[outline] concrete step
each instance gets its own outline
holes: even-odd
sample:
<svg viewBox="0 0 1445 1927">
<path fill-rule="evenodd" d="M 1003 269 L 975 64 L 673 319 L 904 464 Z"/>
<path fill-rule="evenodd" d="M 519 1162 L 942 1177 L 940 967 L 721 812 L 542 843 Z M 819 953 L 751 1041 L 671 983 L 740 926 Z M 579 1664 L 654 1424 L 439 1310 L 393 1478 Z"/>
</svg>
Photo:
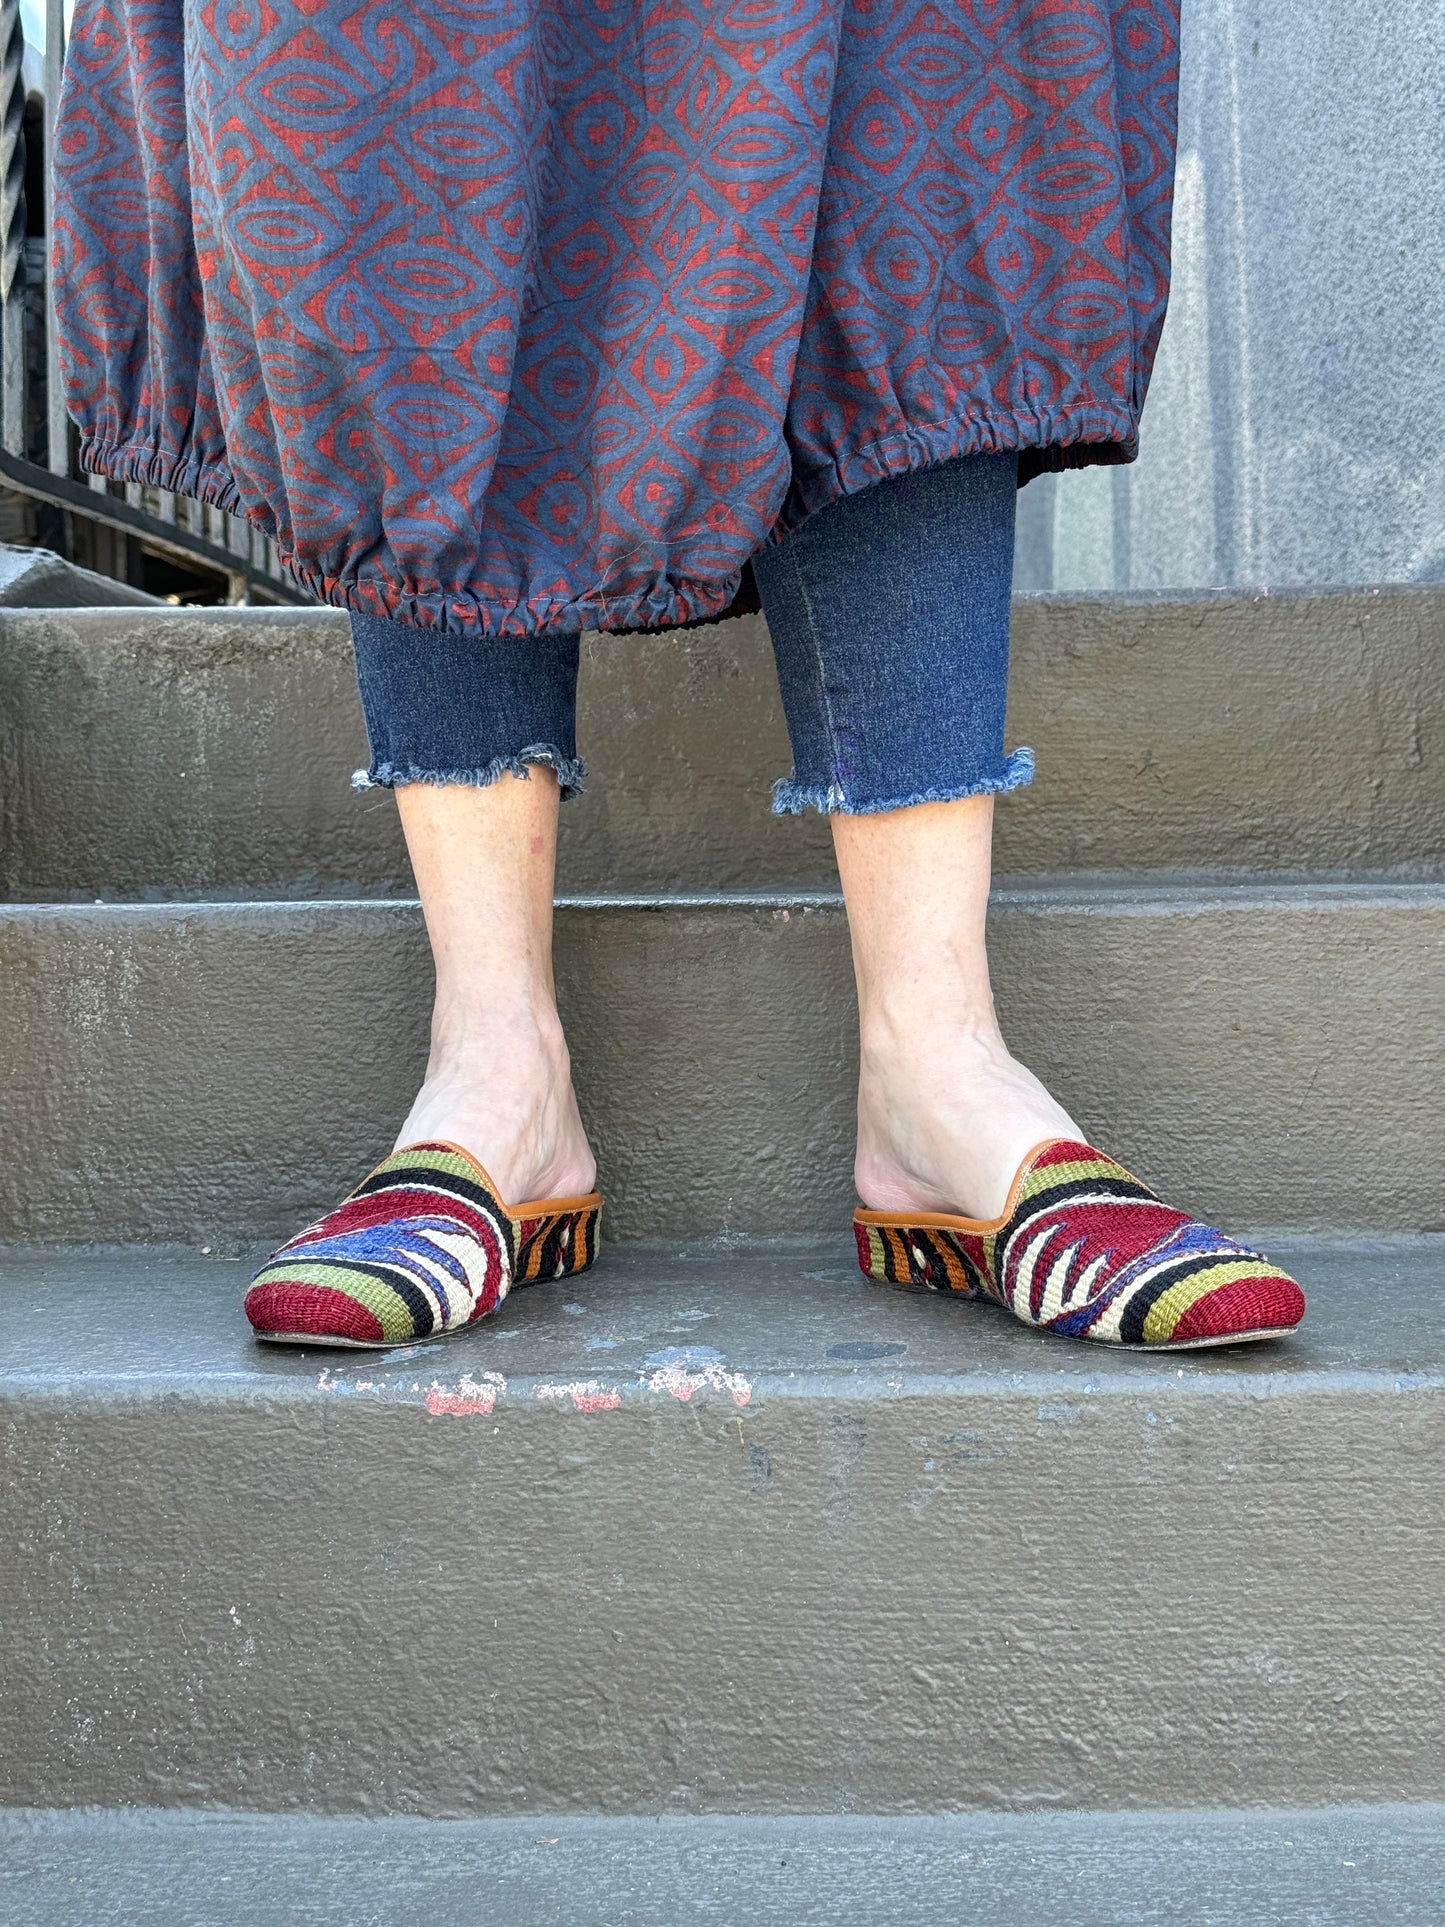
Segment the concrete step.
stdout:
<svg viewBox="0 0 1445 1927">
<path fill-rule="evenodd" d="M 49 549 L 0 543 L 0 607 L 32 609 L 91 607 L 100 605 L 165 607 L 160 597 L 77 565 Z"/>
<path fill-rule="evenodd" d="M 1124 1355 L 1035 1335 L 998 1311 L 868 1286 L 842 1231 L 814 1245 L 613 1247 L 586 1278 L 533 1287 L 462 1338 L 361 1357 L 255 1346 L 238 1313 L 245 1265 L 162 1254 L 11 1253 L 0 1271 L 1 1802 L 12 1805 L 217 1806 L 440 1818 L 535 1813 L 916 1813 L 960 1809 L 1302 1806 L 1445 1799 L 1445 1677 L 1437 1662 L 1445 1554 L 1445 1238 L 1286 1243 L 1276 1250 L 1310 1292 L 1310 1318 L 1291 1341 L 1212 1354 Z"/>
<path fill-rule="evenodd" d="M 1445 639 L 1445 588 L 1306 594 L 1023 598 L 1015 603 L 1013 738 L 1036 747 L 1040 777 L 999 810 L 999 869 L 1003 874 L 1190 866 L 1439 871 L 1445 800 L 1445 707 L 1437 674 Z M 390 798 L 350 792 L 349 774 L 367 759 L 344 617 L 332 610 L 0 611 L 0 895 L 19 900 L 392 894 L 411 888 Z M 564 891 L 749 889 L 833 884 L 826 824 L 768 815 L 769 785 L 790 763 L 764 624 L 753 618 L 707 630 L 650 638 L 591 638 L 586 642 L 580 735 L 594 771 L 589 795 L 565 812 L 560 875 Z"/>
<path fill-rule="evenodd" d="M 444 1927 L 478 1920 L 478 1893 L 486 1894 L 486 1915 L 511 1927 L 555 1927 L 558 1922 L 674 1927 L 681 1921 L 726 1921 L 730 1927 L 940 1927 L 1030 1927 L 1061 1919 L 1076 1927 L 1437 1927 L 1445 1859 L 1445 1808 L 1420 1807 L 1118 1814 L 619 1818 L 559 1817 L 441 1822 L 223 1813 L 21 1813 L 0 1817 L 1 1878 L 11 1927 L 70 1927 L 81 1913 L 91 1927 L 185 1927 L 220 1918 L 254 1927 L 396 1927 L 422 1919 Z"/>
<path fill-rule="evenodd" d="M 424 1067 L 430 976 L 420 912 L 411 902 L 0 907 L 0 973 L 8 1015 L 0 1036 L 0 1237 L 179 1240 L 216 1246 L 283 1235 L 329 1206 L 388 1148 Z M 1445 1034 L 1445 885 L 1089 886 L 1074 879 L 996 897 L 990 936 L 1001 1016 L 1013 1045 L 1101 1143 L 1172 1197 L 1227 1223 L 1410 1230 L 1445 1221 L 1445 1136 L 1435 1040 Z M 613 1236 L 804 1232 L 842 1225 L 850 1208 L 856 1020 L 845 918 L 835 897 L 578 900 L 559 909 L 558 976 L 584 1114 L 595 1137 Z"/>
</svg>

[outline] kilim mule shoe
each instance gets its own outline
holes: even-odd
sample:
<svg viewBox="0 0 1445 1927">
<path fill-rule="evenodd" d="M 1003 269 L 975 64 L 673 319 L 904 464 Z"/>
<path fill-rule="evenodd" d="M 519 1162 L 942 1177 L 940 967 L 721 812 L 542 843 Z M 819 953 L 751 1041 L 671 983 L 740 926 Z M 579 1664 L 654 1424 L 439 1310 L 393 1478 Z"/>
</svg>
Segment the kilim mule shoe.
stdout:
<svg viewBox="0 0 1445 1927">
<path fill-rule="evenodd" d="M 1266 1258 L 1166 1204 L 1115 1161 L 1083 1142 L 1059 1139 L 1042 1142 L 1022 1161 L 1001 1216 L 989 1222 L 941 1213 L 888 1213 L 859 1208 L 853 1216 L 860 1266 L 869 1279 L 901 1288 L 930 1290 L 998 1303 L 1030 1327 L 1070 1337 L 1149 1350 L 1198 1348 L 1277 1338 L 1292 1332 L 1305 1316 L 1305 1299 L 1299 1285 Z"/>
<path fill-rule="evenodd" d="M 591 1265 L 597 1253 L 603 1200 L 599 1193 L 507 1206 L 484 1168 L 459 1146 L 442 1141 L 404 1146 L 385 1159 L 337 1209 L 284 1244 L 257 1273 L 245 1297 L 245 1312 L 259 1339 L 312 1346 L 383 1348 L 462 1330 L 494 1311 L 520 1285 L 579 1273 Z"/>
</svg>

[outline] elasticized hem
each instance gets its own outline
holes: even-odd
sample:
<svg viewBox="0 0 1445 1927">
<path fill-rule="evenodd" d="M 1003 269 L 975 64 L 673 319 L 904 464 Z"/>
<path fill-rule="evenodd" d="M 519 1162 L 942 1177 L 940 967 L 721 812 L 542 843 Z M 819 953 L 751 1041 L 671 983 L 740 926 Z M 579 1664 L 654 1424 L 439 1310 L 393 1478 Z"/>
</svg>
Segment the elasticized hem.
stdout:
<svg viewBox="0 0 1445 1927">
<path fill-rule="evenodd" d="M 267 507 L 245 503 L 224 459 L 219 454 L 176 455 L 140 444 L 84 439 L 82 466 L 113 479 L 141 482 L 199 499 L 244 518 L 275 541 L 288 580 L 322 604 L 449 634 L 517 636 L 554 632 L 657 633 L 718 620 L 730 612 L 748 557 L 728 574 L 705 582 L 672 573 L 664 561 L 649 579 L 612 594 L 602 585 L 569 595 L 552 592 L 504 600 L 474 589 L 331 574 L 287 551 Z M 1138 409 L 1091 402 L 1040 411 L 998 411 L 948 422 L 904 426 L 803 466 L 806 456 L 795 457 L 792 483 L 774 527 L 755 540 L 755 549 L 788 533 L 824 506 L 887 479 L 974 454 L 1017 452 L 1021 482 L 1042 470 L 1133 460 L 1137 452 Z"/>
<path fill-rule="evenodd" d="M 564 757 L 553 745 L 531 745 L 514 756 L 500 756 L 475 769 L 442 771 L 390 762 L 373 763 L 368 769 L 355 771 L 351 779 L 353 789 L 363 792 L 378 787 L 393 788 L 417 783 L 438 786 L 487 787 L 506 774 L 528 781 L 529 765 L 552 769 L 557 774 L 562 802 L 582 794 L 587 771 L 583 759 Z"/>
<path fill-rule="evenodd" d="M 772 813 L 800 815 L 811 807 L 824 814 L 863 815 L 885 813 L 926 803 L 958 800 L 978 795 L 1008 792 L 1031 783 L 1036 769 L 1033 749 L 1023 746 L 1009 755 L 1000 774 L 955 787 L 932 789 L 898 798 L 864 802 L 848 798 L 840 785 L 822 787 L 799 784 L 791 777 L 777 780 L 773 786 Z"/>
<path fill-rule="evenodd" d="M 769 540 L 777 541 L 838 499 L 861 492 L 877 482 L 972 455 L 1017 453 L 1020 461 L 1020 484 L 1043 472 L 1104 463 L 1129 462 L 1137 458 L 1138 415 L 1127 407 L 1089 403 L 1036 413 L 1023 411 L 939 424 L 911 425 L 851 446 L 845 443 L 831 457 L 806 468 L 795 460 L 793 481 Z"/>
<path fill-rule="evenodd" d="M 195 453 L 179 456 L 142 445 L 114 443 L 82 437 L 80 448 L 81 470 L 118 481 L 140 483 L 198 500 L 225 512 L 244 517 L 270 536 L 274 532 L 267 517 L 258 517 L 248 509 L 227 466 L 219 456 Z"/>
</svg>

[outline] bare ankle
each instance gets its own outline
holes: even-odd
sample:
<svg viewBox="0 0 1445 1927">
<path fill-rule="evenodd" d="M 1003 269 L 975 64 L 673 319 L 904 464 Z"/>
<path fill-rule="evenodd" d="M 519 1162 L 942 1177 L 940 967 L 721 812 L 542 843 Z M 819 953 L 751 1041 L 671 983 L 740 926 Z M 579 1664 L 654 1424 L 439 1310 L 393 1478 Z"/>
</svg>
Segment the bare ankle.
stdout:
<svg viewBox="0 0 1445 1927">
<path fill-rule="evenodd" d="M 1077 1126 L 1036 1077 L 1010 1054 L 995 1025 L 979 1025 L 947 1035 L 914 1038 L 905 1057 L 865 1048 L 859 1092 L 859 1132 L 855 1176 L 862 1201 L 874 1209 L 952 1211 L 977 1218 L 993 1218 L 1003 1208 L 1013 1176 L 1027 1153 L 1046 1138 L 1078 1135 Z"/>
<path fill-rule="evenodd" d="M 1012 1059 L 991 1007 L 986 1010 L 950 1008 L 940 1013 L 872 1013 L 860 1029 L 860 1058 L 866 1074 L 870 1072 L 889 1082 L 942 1063 L 976 1064 L 980 1070 Z"/>
<path fill-rule="evenodd" d="M 429 1067 L 465 1069 L 497 1061 L 567 1062 L 567 1045 L 555 1003 L 546 992 L 524 992 L 514 998 L 485 1003 L 438 998 L 431 1023 Z"/>
<path fill-rule="evenodd" d="M 555 1007 L 548 999 L 505 1011 L 439 1007 L 433 1025 L 432 1045 L 424 1083 L 401 1129 L 397 1143 L 442 1140 L 458 1144 L 481 1162 L 508 1202 L 587 1193 L 595 1183 L 595 1165 L 572 1089 L 569 1052 Z"/>
</svg>

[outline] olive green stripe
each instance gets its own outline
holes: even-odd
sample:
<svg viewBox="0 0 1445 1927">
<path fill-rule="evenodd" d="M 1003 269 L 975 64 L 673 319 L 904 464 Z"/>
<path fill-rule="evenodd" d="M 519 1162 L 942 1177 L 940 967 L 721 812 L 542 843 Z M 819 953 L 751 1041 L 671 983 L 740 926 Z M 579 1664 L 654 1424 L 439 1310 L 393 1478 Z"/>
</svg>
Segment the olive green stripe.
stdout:
<svg viewBox="0 0 1445 1927">
<path fill-rule="evenodd" d="M 262 1269 L 253 1281 L 252 1288 L 269 1283 L 294 1283 L 314 1285 L 338 1291 L 358 1302 L 377 1318 L 386 1339 L 399 1340 L 416 1336 L 416 1327 L 412 1312 L 398 1293 L 369 1273 L 355 1270 L 342 1264 L 333 1265 L 320 1262 L 281 1262 Z"/>
<path fill-rule="evenodd" d="M 1107 1177 L 1133 1183 L 1139 1183 L 1127 1170 L 1110 1159 L 1101 1157 L 1097 1159 L 1033 1166 L 1025 1180 L 1020 1201 L 1061 1184 L 1092 1178 Z"/>
<path fill-rule="evenodd" d="M 1195 1304 L 1226 1285 L 1252 1278 L 1261 1280 L 1281 1276 L 1268 1263 L 1258 1259 L 1233 1258 L 1220 1261 L 1206 1260 L 1202 1270 L 1168 1287 L 1146 1314 L 1143 1326 L 1143 1342 L 1160 1344 L 1172 1337 L 1175 1327 Z"/>
<path fill-rule="evenodd" d="M 397 1174 L 418 1170 L 431 1170 L 466 1179 L 475 1184 L 481 1183 L 477 1168 L 469 1159 L 456 1152 L 430 1151 L 419 1148 L 409 1148 L 395 1153 L 382 1162 L 374 1176 Z"/>
</svg>

